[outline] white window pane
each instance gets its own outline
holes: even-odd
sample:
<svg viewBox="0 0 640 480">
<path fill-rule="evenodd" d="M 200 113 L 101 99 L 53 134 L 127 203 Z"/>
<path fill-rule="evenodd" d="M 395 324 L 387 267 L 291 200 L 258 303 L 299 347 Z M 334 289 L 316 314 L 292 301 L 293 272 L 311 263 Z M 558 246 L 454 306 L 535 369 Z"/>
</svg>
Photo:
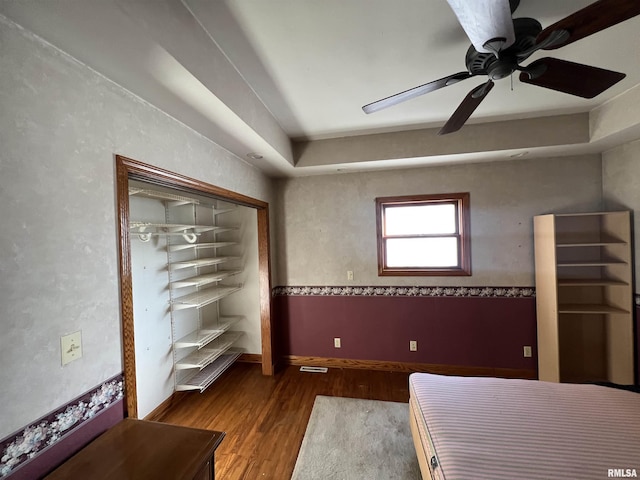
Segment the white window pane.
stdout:
<svg viewBox="0 0 640 480">
<path fill-rule="evenodd" d="M 386 240 L 387 267 L 458 267 L 458 239 L 455 237 L 446 237 L 444 238 L 422 238 L 400 239 L 390 239 Z"/>
<path fill-rule="evenodd" d="M 456 210 L 454 204 L 447 204 L 418 205 L 408 206 L 389 206 L 385 208 L 385 231 L 386 235 L 404 235 L 427 234 L 449 234 L 456 233 Z"/>
</svg>

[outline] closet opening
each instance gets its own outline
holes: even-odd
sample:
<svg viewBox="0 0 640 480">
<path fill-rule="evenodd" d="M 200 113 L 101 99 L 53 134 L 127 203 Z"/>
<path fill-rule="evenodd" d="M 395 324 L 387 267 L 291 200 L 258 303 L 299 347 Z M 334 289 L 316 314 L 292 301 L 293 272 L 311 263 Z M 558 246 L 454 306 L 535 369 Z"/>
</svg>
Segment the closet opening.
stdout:
<svg viewBox="0 0 640 480">
<path fill-rule="evenodd" d="M 268 203 L 116 154 L 116 186 L 120 264 L 120 285 L 126 415 L 131 418 L 152 417 L 170 405 L 175 393 L 185 391 L 200 392 L 207 388 L 236 360 L 261 363 L 263 375 L 274 375 L 271 309 Z"/>
</svg>

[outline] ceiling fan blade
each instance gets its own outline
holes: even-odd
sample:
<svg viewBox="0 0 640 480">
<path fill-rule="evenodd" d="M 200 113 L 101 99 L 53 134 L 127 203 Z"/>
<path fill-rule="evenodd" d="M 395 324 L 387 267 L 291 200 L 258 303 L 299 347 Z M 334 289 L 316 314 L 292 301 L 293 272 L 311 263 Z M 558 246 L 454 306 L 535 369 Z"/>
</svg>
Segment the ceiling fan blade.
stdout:
<svg viewBox="0 0 640 480">
<path fill-rule="evenodd" d="M 447 0 L 462 27 L 476 50 L 482 53 L 493 53 L 507 48 L 515 42 L 515 36 L 511 11 L 512 6 L 508 0 Z M 486 48 L 487 43 L 492 48 Z"/>
<path fill-rule="evenodd" d="M 407 90 L 371 103 L 361 107 L 365 113 L 369 114 L 430 92 L 453 84 L 474 76 L 467 71 L 454 74 Z"/>
<path fill-rule="evenodd" d="M 572 14 L 543 30 L 536 39 L 537 44 L 544 42 L 554 32 L 564 30 L 570 35 L 566 38 L 542 47 L 544 50 L 556 49 L 620 23 L 640 14 L 640 0 L 599 0 Z"/>
<path fill-rule="evenodd" d="M 585 98 L 593 98 L 606 90 L 624 78 L 625 74 L 586 65 L 553 58 L 541 58 L 524 68 L 519 77 L 522 82 Z"/>
<path fill-rule="evenodd" d="M 488 82 L 473 89 L 465 98 L 439 132 L 438 135 L 445 135 L 459 130 L 487 95 L 493 87 L 494 83 L 491 79 Z"/>
</svg>

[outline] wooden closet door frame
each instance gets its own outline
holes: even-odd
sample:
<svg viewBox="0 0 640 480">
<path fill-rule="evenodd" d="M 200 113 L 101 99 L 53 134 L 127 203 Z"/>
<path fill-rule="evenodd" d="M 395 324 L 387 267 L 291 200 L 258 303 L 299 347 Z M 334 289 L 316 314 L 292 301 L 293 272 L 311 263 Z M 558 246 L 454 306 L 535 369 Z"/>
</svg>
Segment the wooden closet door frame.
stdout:
<svg viewBox="0 0 640 480">
<path fill-rule="evenodd" d="M 136 180 L 171 188 L 181 191 L 202 194 L 226 201 L 257 209 L 258 249 L 261 335 L 262 352 L 261 356 L 262 374 L 267 375 L 274 375 L 271 306 L 271 276 L 269 234 L 269 207 L 268 203 L 219 187 L 116 154 L 116 189 L 120 271 L 120 289 L 123 355 L 127 417 L 138 418 L 137 405 L 136 370 L 132 282 L 131 259 L 131 247 L 129 229 L 130 218 L 128 185 L 130 179 Z"/>
</svg>

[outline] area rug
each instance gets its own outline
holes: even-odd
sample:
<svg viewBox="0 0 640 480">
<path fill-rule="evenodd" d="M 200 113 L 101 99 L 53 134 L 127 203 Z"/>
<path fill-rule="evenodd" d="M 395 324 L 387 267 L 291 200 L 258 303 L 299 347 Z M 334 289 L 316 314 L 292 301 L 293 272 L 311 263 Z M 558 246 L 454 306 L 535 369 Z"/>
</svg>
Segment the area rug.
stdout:
<svg viewBox="0 0 640 480">
<path fill-rule="evenodd" d="M 405 403 L 390 402 L 321 396 L 317 396 L 311 414 L 292 476 L 292 480 L 417 480 L 421 478 L 417 459 L 411 436 L 409 421 L 409 405 Z"/>
</svg>

